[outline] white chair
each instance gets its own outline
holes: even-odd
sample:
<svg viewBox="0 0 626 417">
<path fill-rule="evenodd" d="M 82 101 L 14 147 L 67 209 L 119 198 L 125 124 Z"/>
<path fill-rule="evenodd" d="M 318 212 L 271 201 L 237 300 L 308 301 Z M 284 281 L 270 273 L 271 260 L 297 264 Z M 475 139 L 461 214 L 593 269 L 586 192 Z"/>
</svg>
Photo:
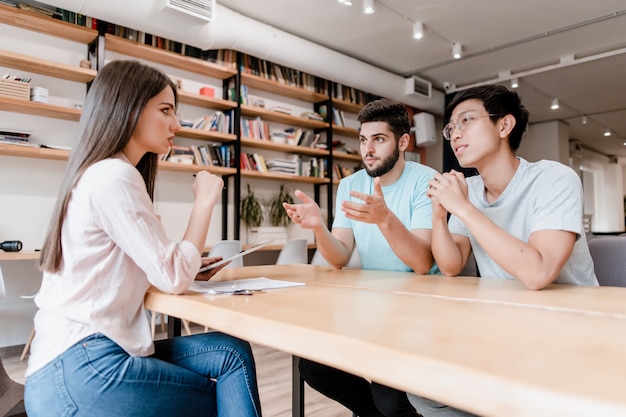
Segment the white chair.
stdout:
<svg viewBox="0 0 626 417">
<path fill-rule="evenodd" d="M 361 269 L 362 267 L 359 254 L 357 249 L 355 246 L 350 257 L 350 258 L 346 264 L 342 268 L 350 268 Z M 314 265 L 320 265 L 329 266 L 329 264 L 317 249 L 312 257 L 311 264 Z"/>
<path fill-rule="evenodd" d="M 223 240 L 215 243 L 207 256 L 212 257 L 220 256 L 225 259 L 238 253 L 242 251 L 242 245 L 240 240 Z M 233 260 L 224 268 L 235 267 L 239 267 L 243 266 L 243 257 L 239 257 Z"/>
<path fill-rule="evenodd" d="M 308 243 L 307 239 L 292 239 L 287 241 L 281 250 L 276 261 L 276 265 L 291 264 L 308 264 Z"/>
<path fill-rule="evenodd" d="M 6 292 L 1 266 L 0 268 L 0 299 L 4 298 L 6 296 Z"/>
<path fill-rule="evenodd" d="M 18 404 L 23 401 L 24 391 L 24 386 L 12 380 L 9 375 L 8 375 L 0 357 L 0 416 L 4 416 Z M 0 300 L 6 296 L 6 291 L 1 266 L 0 268 Z"/>
</svg>

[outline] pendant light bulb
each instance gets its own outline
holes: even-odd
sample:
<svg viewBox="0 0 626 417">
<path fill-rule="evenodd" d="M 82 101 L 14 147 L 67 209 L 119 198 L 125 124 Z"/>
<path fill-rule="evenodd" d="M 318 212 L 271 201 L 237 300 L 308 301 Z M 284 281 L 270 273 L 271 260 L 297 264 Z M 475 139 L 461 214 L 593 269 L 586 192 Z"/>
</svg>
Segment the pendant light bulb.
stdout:
<svg viewBox="0 0 626 417">
<path fill-rule="evenodd" d="M 416 39 L 422 39 L 424 35 L 424 26 L 422 22 L 418 21 L 413 24 L 413 38 Z"/>
<path fill-rule="evenodd" d="M 551 103 L 550 109 L 551 108 L 552 110 L 556 110 L 560 108 L 559 102 L 558 98 L 554 98 Z"/>
<path fill-rule="evenodd" d="M 462 45 L 459 43 L 455 42 L 454 44 L 453 42 L 452 55 L 454 59 L 460 59 L 462 56 Z"/>
</svg>

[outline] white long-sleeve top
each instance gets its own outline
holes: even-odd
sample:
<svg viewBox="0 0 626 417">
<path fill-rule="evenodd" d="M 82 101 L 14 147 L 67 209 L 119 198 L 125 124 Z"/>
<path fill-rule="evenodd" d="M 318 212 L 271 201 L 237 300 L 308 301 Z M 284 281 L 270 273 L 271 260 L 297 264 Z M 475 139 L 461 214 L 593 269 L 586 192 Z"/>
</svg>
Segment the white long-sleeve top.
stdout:
<svg viewBox="0 0 626 417">
<path fill-rule="evenodd" d="M 196 247 L 188 241 L 173 241 L 168 238 L 151 201 L 140 173 L 121 153 L 116 157 L 101 161 L 88 168 L 74 188 L 62 229 L 63 258 L 60 272 L 56 274 L 44 273 L 41 289 L 35 300 L 39 310 L 35 317 L 36 336 L 33 341 L 26 376 L 38 370 L 80 340 L 97 332 L 103 333 L 132 356 L 147 356 L 154 352 L 149 321 L 144 311 L 144 296 L 150 284 L 167 293 L 182 293 L 192 283 L 201 264 L 200 255 Z"/>
</svg>

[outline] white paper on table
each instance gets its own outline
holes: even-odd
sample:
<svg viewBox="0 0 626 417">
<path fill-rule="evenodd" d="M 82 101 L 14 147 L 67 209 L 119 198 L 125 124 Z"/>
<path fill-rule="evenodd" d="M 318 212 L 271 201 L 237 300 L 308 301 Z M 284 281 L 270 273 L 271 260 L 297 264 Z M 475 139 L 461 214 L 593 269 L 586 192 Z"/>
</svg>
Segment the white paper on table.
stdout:
<svg viewBox="0 0 626 417">
<path fill-rule="evenodd" d="M 306 283 L 270 279 L 266 277 L 260 277 L 256 278 L 251 278 L 227 281 L 214 282 L 212 281 L 194 281 L 189 288 L 190 291 L 202 293 L 208 293 L 212 292 L 219 293 L 229 293 L 238 290 L 267 290 L 300 286 L 304 286 Z"/>
</svg>

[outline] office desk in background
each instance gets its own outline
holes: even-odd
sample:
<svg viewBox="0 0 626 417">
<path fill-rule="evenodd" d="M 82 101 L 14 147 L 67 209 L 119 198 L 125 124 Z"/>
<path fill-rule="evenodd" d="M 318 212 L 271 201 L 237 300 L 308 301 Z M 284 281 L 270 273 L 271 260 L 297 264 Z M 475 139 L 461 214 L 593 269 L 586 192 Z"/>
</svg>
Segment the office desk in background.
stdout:
<svg viewBox="0 0 626 417">
<path fill-rule="evenodd" d="M 449 278 L 398 273 L 354 270 L 335 271 L 326 267 L 304 265 L 233 268 L 224 270 L 215 278 L 225 280 L 259 276 L 304 282 L 308 286 L 270 291 L 252 296 L 207 296 L 199 294 L 176 296 L 150 290 L 146 297 L 146 307 L 176 317 L 183 318 L 244 339 L 329 365 L 405 391 L 414 393 L 485 416 L 626 416 L 626 398 L 623 394 L 626 378 L 626 306 L 617 306 L 617 299 L 626 300 L 626 290 L 615 288 L 577 288 L 555 285 L 544 291 L 530 292 L 514 281 L 500 281 L 471 278 Z M 568 300 L 576 297 L 583 301 L 577 309 Z"/>
</svg>

